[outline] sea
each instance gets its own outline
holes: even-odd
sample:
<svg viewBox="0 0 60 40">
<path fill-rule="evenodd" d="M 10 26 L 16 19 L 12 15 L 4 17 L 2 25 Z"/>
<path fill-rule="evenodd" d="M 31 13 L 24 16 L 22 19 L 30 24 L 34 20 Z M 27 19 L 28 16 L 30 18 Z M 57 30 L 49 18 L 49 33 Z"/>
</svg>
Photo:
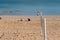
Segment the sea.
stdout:
<svg viewBox="0 0 60 40">
<path fill-rule="evenodd" d="M 60 15 L 60 0 L 0 0 L 0 15 L 35 15 L 39 14 L 39 16 L 42 12 L 42 15 Z"/>
</svg>

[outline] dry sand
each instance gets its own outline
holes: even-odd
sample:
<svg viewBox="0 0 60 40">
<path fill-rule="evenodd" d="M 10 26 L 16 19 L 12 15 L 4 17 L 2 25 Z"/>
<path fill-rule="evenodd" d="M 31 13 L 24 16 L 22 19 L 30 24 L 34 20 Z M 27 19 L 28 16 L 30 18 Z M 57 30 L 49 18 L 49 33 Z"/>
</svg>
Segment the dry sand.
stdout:
<svg viewBox="0 0 60 40">
<path fill-rule="evenodd" d="M 40 20 L 40 16 L 0 16 L 2 19 L 0 19 L 0 40 L 43 40 L 43 35 L 41 33 L 41 29 Z M 47 40 L 60 40 L 60 16 L 48 16 L 46 17 L 47 19 Z M 32 21 L 27 21 L 27 18 L 30 18 L 31 20 Z M 19 21 L 22 19 L 23 19 L 23 21 Z M 44 18 L 44 17 L 43 16 L 43 18 Z"/>
</svg>

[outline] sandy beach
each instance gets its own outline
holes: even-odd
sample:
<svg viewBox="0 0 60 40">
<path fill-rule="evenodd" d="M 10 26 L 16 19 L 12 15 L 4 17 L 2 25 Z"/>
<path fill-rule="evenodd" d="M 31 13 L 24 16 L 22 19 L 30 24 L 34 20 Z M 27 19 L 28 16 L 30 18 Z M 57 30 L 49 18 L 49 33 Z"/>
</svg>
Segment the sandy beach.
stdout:
<svg viewBox="0 0 60 40">
<path fill-rule="evenodd" d="M 0 16 L 1 17 L 0 22 L 0 40 L 43 40 L 43 34 L 41 34 L 41 25 L 40 16 Z M 60 40 L 60 16 L 46 16 L 47 24 L 47 40 Z M 31 21 L 28 21 L 27 18 L 30 18 Z M 22 18 L 22 22 L 21 20 Z M 44 17 L 43 16 L 43 18 L 44 18 Z"/>
</svg>

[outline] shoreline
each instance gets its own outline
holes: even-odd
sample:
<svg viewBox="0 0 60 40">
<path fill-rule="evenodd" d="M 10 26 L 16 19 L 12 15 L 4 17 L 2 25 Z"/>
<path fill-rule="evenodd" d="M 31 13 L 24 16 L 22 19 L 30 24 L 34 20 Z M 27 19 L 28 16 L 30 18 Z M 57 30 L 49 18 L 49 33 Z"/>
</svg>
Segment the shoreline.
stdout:
<svg viewBox="0 0 60 40">
<path fill-rule="evenodd" d="M 1 16 L 38 16 L 36 15 L 0 15 Z M 60 15 L 41 15 L 44 16 L 60 16 Z M 39 14 L 39 16 L 40 16 L 40 15 Z"/>
</svg>

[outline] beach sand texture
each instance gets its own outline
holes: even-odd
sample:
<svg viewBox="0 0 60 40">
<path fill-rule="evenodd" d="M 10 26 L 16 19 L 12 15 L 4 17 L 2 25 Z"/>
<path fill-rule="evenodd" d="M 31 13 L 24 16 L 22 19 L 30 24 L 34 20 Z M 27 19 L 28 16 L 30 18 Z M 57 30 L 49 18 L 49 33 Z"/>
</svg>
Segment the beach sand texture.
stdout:
<svg viewBox="0 0 60 40">
<path fill-rule="evenodd" d="M 43 35 L 41 33 L 41 27 L 40 16 L 0 16 L 1 17 L 0 22 L 0 40 L 43 40 Z M 47 24 L 47 40 L 60 40 L 60 16 L 46 16 Z M 27 21 L 27 18 L 30 18 L 31 20 L 32 21 Z M 22 22 L 21 20 L 22 18 Z M 43 18 L 44 18 L 44 17 L 43 16 Z"/>
</svg>

